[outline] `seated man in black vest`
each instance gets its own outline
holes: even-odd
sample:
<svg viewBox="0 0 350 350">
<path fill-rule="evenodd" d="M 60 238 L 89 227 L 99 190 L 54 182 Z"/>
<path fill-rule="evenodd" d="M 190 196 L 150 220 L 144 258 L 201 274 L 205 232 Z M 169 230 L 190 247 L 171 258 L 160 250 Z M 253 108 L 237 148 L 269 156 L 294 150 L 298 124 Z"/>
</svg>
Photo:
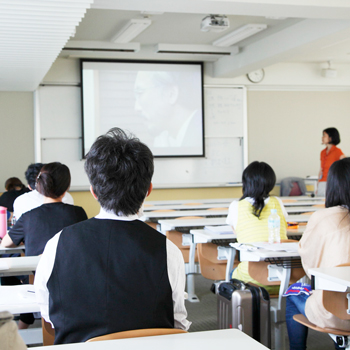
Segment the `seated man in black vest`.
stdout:
<svg viewBox="0 0 350 350">
<path fill-rule="evenodd" d="M 163 235 L 138 219 L 144 199 L 149 195 L 152 189 L 151 181 L 154 169 L 152 153 L 147 146 L 132 136 L 128 136 L 121 129 L 115 128 L 96 140 L 86 157 L 85 170 L 89 178 L 91 192 L 101 205 L 101 211 L 96 217 L 66 228 L 61 231 L 48 242 L 36 271 L 35 284 L 37 297 L 43 318 L 55 327 L 55 344 L 78 342 L 83 342 L 93 337 L 120 331 L 148 328 L 179 328 L 187 330 L 190 325 L 184 303 L 185 278 L 183 257 L 179 249 Z"/>
</svg>

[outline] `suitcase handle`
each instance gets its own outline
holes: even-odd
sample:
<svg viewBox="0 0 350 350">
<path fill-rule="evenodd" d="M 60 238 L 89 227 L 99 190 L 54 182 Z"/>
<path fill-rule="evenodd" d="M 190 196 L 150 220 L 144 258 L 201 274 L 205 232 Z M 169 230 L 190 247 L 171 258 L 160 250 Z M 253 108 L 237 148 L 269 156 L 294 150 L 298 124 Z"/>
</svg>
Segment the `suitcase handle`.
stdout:
<svg viewBox="0 0 350 350">
<path fill-rule="evenodd" d="M 246 285 L 243 281 L 236 279 L 231 279 L 230 281 L 236 288 L 236 289 L 240 290 L 244 290 L 246 289 Z"/>
</svg>

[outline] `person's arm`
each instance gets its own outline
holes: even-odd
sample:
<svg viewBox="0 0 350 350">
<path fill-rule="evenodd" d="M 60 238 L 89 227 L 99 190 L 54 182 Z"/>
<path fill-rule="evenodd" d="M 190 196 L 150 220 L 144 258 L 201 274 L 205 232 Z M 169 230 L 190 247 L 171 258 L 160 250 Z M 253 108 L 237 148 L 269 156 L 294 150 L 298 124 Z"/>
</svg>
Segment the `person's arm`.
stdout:
<svg viewBox="0 0 350 350">
<path fill-rule="evenodd" d="M 51 275 L 54 265 L 57 247 L 61 232 L 60 232 L 47 242 L 47 243 L 36 270 L 34 284 L 35 289 L 36 299 L 40 307 L 41 316 L 54 327 L 49 317 L 49 292 L 47 287 L 47 283 Z"/>
<path fill-rule="evenodd" d="M 22 216 L 21 218 L 13 227 L 4 237 L 1 242 L 1 245 L 8 248 L 17 246 L 24 241 L 24 226 L 25 218 Z"/>
<path fill-rule="evenodd" d="M 228 215 L 226 219 L 226 223 L 231 226 L 234 232 L 235 232 L 235 227 L 237 226 L 238 218 L 238 201 L 236 200 L 230 204 L 228 212 Z"/>
<path fill-rule="evenodd" d="M 191 324 L 187 319 L 187 311 L 185 307 L 184 298 L 186 278 L 185 275 L 184 262 L 182 254 L 178 247 L 174 243 L 167 239 L 166 242 L 167 246 L 167 260 L 168 276 L 169 280 L 172 290 L 173 304 L 174 310 L 174 327 L 179 329 L 188 330 Z"/>
<path fill-rule="evenodd" d="M 1 246 L 5 247 L 6 248 L 11 248 L 16 247 L 8 233 L 3 237 L 3 239 L 1 241 Z"/>
</svg>

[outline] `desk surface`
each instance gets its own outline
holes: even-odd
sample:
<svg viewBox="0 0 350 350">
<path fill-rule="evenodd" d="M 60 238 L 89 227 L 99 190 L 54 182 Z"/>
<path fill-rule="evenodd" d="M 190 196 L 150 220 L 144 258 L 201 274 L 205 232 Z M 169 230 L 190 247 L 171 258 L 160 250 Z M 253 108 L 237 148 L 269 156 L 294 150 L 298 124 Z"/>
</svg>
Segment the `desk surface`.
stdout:
<svg viewBox="0 0 350 350">
<path fill-rule="evenodd" d="M 215 198 L 211 199 L 200 199 L 180 200 L 174 200 L 154 201 L 145 201 L 145 205 L 160 206 L 167 205 L 178 204 L 199 203 L 205 204 L 222 203 L 230 203 L 234 200 L 239 198 Z"/>
<path fill-rule="evenodd" d="M 169 204 L 160 206 L 158 205 L 149 205 L 145 204 L 143 208 L 143 212 L 145 213 L 150 211 L 159 210 L 181 210 L 181 211 L 206 209 L 215 208 L 228 208 L 230 203 L 193 203 L 191 204 Z"/>
<path fill-rule="evenodd" d="M 290 206 L 285 208 L 288 214 L 299 213 L 310 212 L 314 212 L 319 210 L 323 208 L 311 206 L 304 206 L 298 205 L 300 206 Z"/>
<path fill-rule="evenodd" d="M 167 219 L 157 221 L 167 230 L 171 230 L 177 227 L 201 227 L 213 225 L 226 225 L 226 217 L 214 218 L 206 218 L 204 217 L 200 219 Z M 288 215 L 287 221 L 292 222 L 307 222 L 310 216 L 311 215 Z"/>
<path fill-rule="evenodd" d="M 308 273 L 318 278 L 321 278 L 328 281 L 333 282 L 346 287 L 350 288 L 350 266 L 344 266 L 340 267 L 320 268 L 312 268 L 308 270 Z"/>
<path fill-rule="evenodd" d="M 6 248 L 0 245 L 0 255 L 7 254 L 11 254 L 22 253 L 24 251 L 25 247 L 26 246 L 22 245 L 16 247 L 10 248 Z"/>
<path fill-rule="evenodd" d="M 160 212 L 145 212 L 141 219 L 142 220 L 156 219 L 169 218 L 174 218 L 186 216 L 200 216 L 204 217 L 215 216 L 224 216 L 226 217 L 228 213 L 228 209 L 223 209 L 221 210 L 180 210 Z"/>
<path fill-rule="evenodd" d="M 0 311 L 8 311 L 13 314 L 25 313 L 34 312 L 40 312 L 40 308 L 36 301 L 33 285 L 18 285 L 16 286 L 0 286 Z"/>
<path fill-rule="evenodd" d="M 255 251 L 250 251 L 240 250 L 240 260 L 243 261 L 263 261 L 268 258 L 298 258 L 300 253 L 296 252 L 276 251 L 272 251 L 265 249 L 259 248 L 261 249 L 253 250 Z"/>
<path fill-rule="evenodd" d="M 40 260 L 40 256 L 34 256 L 32 257 L 23 257 L 1 258 L 0 261 L 0 277 L 5 276 L 17 276 L 23 274 L 23 275 L 27 274 L 32 274 L 33 271 L 35 271 Z"/>
<path fill-rule="evenodd" d="M 237 349 L 264 350 L 268 349 L 244 333 L 236 329 L 226 329 L 213 331 L 197 332 L 169 335 L 113 340 L 100 342 L 82 343 L 59 345 L 55 345 L 55 349 L 60 350 L 140 350 L 152 350 L 156 349 L 179 350 L 192 350 L 196 348 L 203 350 L 224 349 L 234 348 Z M 49 346 L 31 348 L 38 350 L 52 350 L 53 348 Z"/>
</svg>

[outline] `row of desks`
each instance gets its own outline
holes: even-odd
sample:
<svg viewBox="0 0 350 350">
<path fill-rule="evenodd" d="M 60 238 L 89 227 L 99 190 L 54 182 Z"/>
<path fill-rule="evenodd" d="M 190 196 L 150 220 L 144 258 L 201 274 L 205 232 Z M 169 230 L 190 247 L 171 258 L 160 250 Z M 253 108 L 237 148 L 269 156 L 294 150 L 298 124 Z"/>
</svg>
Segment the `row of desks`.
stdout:
<svg viewBox="0 0 350 350">
<path fill-rule="evenodd" d="M 179 210 L 183 211 L 188 210 L 194 210 L 214 208 L 227 207 L 227 209 L 229 205 L 233 200 L 237 200 L 239 198 L 229 198 L 225 199 L 194 200 L 156 201 L 149 201 L 145 202 L 143 207 L 143 211 L 146 212 L 157 210 Z M 283 202 L 285 207 L 298 206 L 310 206 L 324 204 L 324 198 L 316 197 L 313 198 L 305 196 L 299 197 L 280 197 Z"/>
</svg>

